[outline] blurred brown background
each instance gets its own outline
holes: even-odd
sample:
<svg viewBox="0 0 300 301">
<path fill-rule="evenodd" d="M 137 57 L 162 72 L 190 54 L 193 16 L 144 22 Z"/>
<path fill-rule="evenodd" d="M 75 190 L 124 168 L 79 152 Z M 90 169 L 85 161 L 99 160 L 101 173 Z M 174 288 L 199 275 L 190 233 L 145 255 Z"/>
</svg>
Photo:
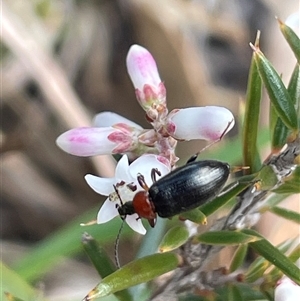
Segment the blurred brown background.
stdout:
<svg viewBox="0 0 300 301">
<path fill-rule="evenodd" d="M 130 45 L 136 43 L 148 48 L 157 62 L 160 74 L 166 85 L 169 109 L 199 105 L 221 105 L 229 108 L 238 116 L 239 104 L 243 99 L 247 82 L 247 76 L 251 55 L 249 42 L 254 41 L 257 29 L 262 30 L 261 47 L 286 82 L 295 62 L 278 28 L 275 15 L 285 20 L 287 16 L 299 9 L 297 0 L 282 1 L 268 0 L 200 0 L 196 1 L 180 0 L 111 0 L 76 1 L 68 0 L 3 0 L 2 7 L 1 83 L 1 214 L 2 222 L 1 235 L 3 246 L 4 261 L 11 262 L 16 258 L 23 249 L 42 239 L 76 216 L 100 202 L 101 198 L 88 187 L 82 177 L 87 173 L 113 175 L 113 163 L 108 156 L 91 159 L 72 157 L 56 147 L 55 140 L 58 135 L 72 127 L 89 126 L 93 115 L 102 111 L 114 111 L 146 127 L 143 111 L 135 100 L 134 90 L 126 72 L 125 59 Z M 75 284 L 62 283 L 61 279 L 54 277 L 46 289 L 52 300 L 69 300 L 56 298 L 58 292 L 67 292 L 68 287 Z M 198 142 L 181 143 L 178 148 L 178 156 L 184 159 L 204 145 Z M 83 274 L 86 269 L 87 275 L 96 275 L 77 261 Z M 268 114 L 265 110 L 262 114 L 262 124 L 266 124 Z M 282 241 L 276 236 L 275 242 Z"/>
</svg>

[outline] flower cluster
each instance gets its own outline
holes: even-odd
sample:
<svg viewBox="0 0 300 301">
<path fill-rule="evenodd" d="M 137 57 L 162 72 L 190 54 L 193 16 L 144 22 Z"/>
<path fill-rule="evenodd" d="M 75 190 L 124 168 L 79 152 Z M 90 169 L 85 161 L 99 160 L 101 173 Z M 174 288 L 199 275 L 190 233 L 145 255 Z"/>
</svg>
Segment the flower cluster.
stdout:
<svg viewBox="0 0 300 301">
<path fill-rule="evenodd" d="M 110 179 L 101 178 L 87 174 L 85 178 L 90 187 L 97 192 L 108 197 L 98 214 L 97 223 L 104 223 L 118 215 L 117 207 L 131 200 L 136 191 L 142 189 L 137 182 L 137 174 L 140 173 L 144 175 L 148 185 L 151 185 L 150 173 L 153 168 L 157 168 L 163 176 L 175 166 L 177 159 L 175 155 L 175 150 L 178 140 L 185 141 L 196 139 L 202 139 L 213 142 L 221 139 L 234 125 L 234 118 L 231 112 L 223 107 L 212 106 L 175 109 L 168 113 L 166 98 L 166 89 L 160 78 L 155 61 L 149 51 L 138 45 L 133 45 L 128 52 L 126 63 L 129 75 L 135 88 L 137 100 L 143 109 L 152 128 L 144 129 L 137 124 L 117 114 L 110 112 L 102 112 L 94 118 L 93 127 L 84 127 L 72 129 L 64 133 L 57 138 L 57 145 L 66 152 L 79 156 L 91 156 L 105 154 L 127 154 L 131 158 L 138 158 L 129 166 L 127 156 L 123 156 L 116 168 L 115 177 Z M 126 221 L 129 226 L 141 234 L 146 233 L 137 215 L 126 216 Z"/>
</svg>

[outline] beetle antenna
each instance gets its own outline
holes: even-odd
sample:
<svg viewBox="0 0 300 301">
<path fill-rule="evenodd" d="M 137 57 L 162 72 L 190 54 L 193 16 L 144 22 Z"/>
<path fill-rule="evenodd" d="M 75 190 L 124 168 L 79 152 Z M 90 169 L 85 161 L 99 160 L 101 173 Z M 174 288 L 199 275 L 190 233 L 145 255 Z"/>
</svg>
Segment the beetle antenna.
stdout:
<svg viewBox="0 0 300 301">
<path fill-rule="evenodd" d="M 118 190 L 116 186 L 117 185 L 113 185 L 115 191 L 119 199 L 122 206 L 123 206 L 123 203 Z"/>
<path fill-rule="evenodd" d="M 225 129 L 218 139 L 213 141 L 207 145 L 195 154 L 190 158 L 188 159 L 187 164 L 192 162 L 196 161 L 197 158 L 199 154 L 203 152 L 207 149 L 214 145 L 216 143 L 222 140 L 222 139 L 226 133 L 230 126 L 233 122 L 235 120 L 231 120 L 227 125 Z"/>
<path fill-rule="evenodd" d="M 120 269 L 120 265 L 118 253 L 119 244 L 120 240 L 120 236 L 123 228 L 126 216 L 122 218 L 122 223 L 120 227 L 119 231 L 116 238 L 114 252 L 115 258 L 115 262 L 118 269 Z"/>
<path fill-rule="evenodd" d="M 206 146 L 199 152 L 198 153 L 198 154 L 204 151 L 209 148 L 216 143 L 222 140 L 223 136 L 224 137 L 230 126 L 234 121 L 233 119 L 229 122 L 228 123 L 225 129 L 218 139 L 216 140 L 215 140 Z"/>
</svg>

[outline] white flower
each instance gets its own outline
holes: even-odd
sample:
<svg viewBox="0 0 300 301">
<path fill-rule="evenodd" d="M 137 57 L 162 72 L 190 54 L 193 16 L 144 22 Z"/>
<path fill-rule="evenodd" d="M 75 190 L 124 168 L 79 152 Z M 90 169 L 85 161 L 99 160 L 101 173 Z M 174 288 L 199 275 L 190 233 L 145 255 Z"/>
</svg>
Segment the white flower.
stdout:
<svg viewBox="0 0 300 301">
<path fill-rule="evenodd" d="M 277 286 L 275 289 L 275 295 L 274 300 L 277 301 L 298 301 L 300 296 L 300 286 L 287 277 L 284 276 L 281 280 L 278 281 Z"/>
<path fill-rule="evenodd" d="M 104 203 L 98 213 L 97 220 L 98 224 L 105 223 L 119 215 L 117 208 L 121 205 L 120 200 L 114 189 L 114 185 L 116 185 L 123 204 L 132 200 L 136 192 L 143 189 L 138 183 L 137 178 L 138 173 L 143 175 L 148 186 L 151 186 L 152 182 L 151 177 L 151 169 L 156 168 L 161 172 L 161 176 L 165 175 L 171 170 L 166 159 L 160 156 L 148 154 L 149 155 L 144 155 L 135 160 L 132 164 L 129 165 L 127 156 L 125 155 L 120 159 L 116 167 L 114 178 L 102 178 L 88 174 L 84 177 L 90 187 L 96 192 L 102 195 L 109 196 Z M 147 232 L 137 214 L 126 215 L 126 223 L 135 231 L 141 234 L 145 234 Z M 134 185 L 137 189 L 134 191 L 130 188 Z"/>
</svg>

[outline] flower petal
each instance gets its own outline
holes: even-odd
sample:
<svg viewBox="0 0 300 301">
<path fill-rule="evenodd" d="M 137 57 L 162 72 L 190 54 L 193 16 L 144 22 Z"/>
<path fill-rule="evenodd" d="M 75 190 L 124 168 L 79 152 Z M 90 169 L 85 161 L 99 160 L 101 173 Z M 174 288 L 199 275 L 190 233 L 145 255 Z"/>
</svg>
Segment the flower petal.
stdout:
<svg viewBox="0 0 300 301">
<path fill-rule="evenodd" d="M 56 142 L 59 147 L 63 150 L 73 155 L 82 156 L 90 156 L 102 154 L 111 154 L 113 150 L 118 144 L 108 139 L 108 136 L 120 131 L 116 129 L 110 127 L 104 128 L 82 127 L 83 128 L 75 128 L 68 131 L 62 134 L 57 138 Z"/>
<path fill-rule="evenodd" d="M 183 140 L 202 139 L 212 141 L 218 140 L 224 134 L 225 129 L 227 133 L 234 125 L 234 117 L 232 113 L 227 109 L 223 107 L 213 106 L 207 106 L 205 107 L 194 107 L 183 109 L 176 109 L 170 112 L 166 126 L 166 130 L 173 138 Z"/>
<path fill-rule="evenodd" d="M 138 174 L 139 173 L 143 175 L 148 186 L 151 186 L 152 183 L 151 174 L 152 169 L 158 169 L 158 170 L 161 174 L 161 176 L 156 175 L 157 180 L 158 179 L 163 176 L 170 172 L 170 166 L 165 165 L 166 161 L 166 160 L 160 156 L 155 155 L 151 154 L 144 154 L 133 162 L 129 167 L 129 171 L 132 177 L 136 179 Z"/>
<path fill-rule="evenodd" d="M 110 193 L 114 192 L 114 190 L 113 186 L 116 182 L 115 178 L 103 178 L 99 177 L 89 174 L 88 174 L 84 177 L 88 185 L 96 192 L 102 195 L 108 196 Z"/>
<path fill-rule="evenodd" d="M 126 216 L 126 222 L 129 226 L 131 228 L 136 232 L 140 233 L 140 234 L 144 235 L 146 234 L 146 230 L 143 225 L 140 218 L 139 218 L 137 214 L 132 214 L 134 215 L 130 215 Z"/>
<path fill-rule="evenodd" d="M 295 283 L 287 277 L 283 277 L 282 279 L 278 281 L 278 285 L 275 289 L 274 300 L 277 301 L 295 301 L 299 300 L 300 292 L 300 286 Z"/>
<path fill-rule="evenodd" d="M 118 211 L 116 207 L 116 203 L 112 202 L 107 198 L 106 200 L 100 209 L 97 216 L 97 223 L 100 224 L 105 223 L 117 216 L 119 215 Z"/>
<path fill-rule="evenodd" d="M 122 180 L 128 183 L 132 182 L 132 178 L 129 172 L 129 166 L 128 159 L 127 155 L 123 155 L 121 159 L 118 161 L 115 172 L 115 177 L 117 181 Z"/>
<path fill-rule="evenodd" d="M 156 63 L 150 52 L 145 48 L 141 46 L 137 45 L 132 45 L 128 53 L 126 61 L 127 65 L 127 70 L 135 88 L 143 92 L 144 85 L 146 84 L 150 85 L 154 87 L 158 87 L 161 82 L 161 80 L 158 72 Z"/>
<path fill-rule="evenodd" d="M 110 127 L 118 123 L 124 123 L 132 127 L 136 128 L 140 130 L 143 130 L 143 128 L 139 125 L 132 121 L 120 115 L 113 112 L 105 111 L 107 112 L 102 112 L 94 116 L 93 123 L 95 127 Z"/>
</svg>

